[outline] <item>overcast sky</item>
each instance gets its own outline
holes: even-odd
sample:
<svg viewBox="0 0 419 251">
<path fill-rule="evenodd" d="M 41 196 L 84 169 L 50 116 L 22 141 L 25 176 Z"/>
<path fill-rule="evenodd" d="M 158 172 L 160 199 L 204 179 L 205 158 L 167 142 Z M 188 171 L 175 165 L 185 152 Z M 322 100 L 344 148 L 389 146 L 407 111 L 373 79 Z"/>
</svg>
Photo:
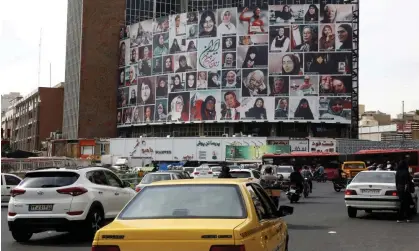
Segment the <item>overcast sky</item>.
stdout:
<svg viewBox="0 0 419 251">
<path fill-rule="evenodd" d="M 360 102 L 366 105 L 366 110 L 378 110 L 395 115 L 401 112 L 403 99 L 405 103 L 405 111 L 419 109 L 419 36 L 415 29 L 419 6 L 419 0 L 399 0 L 396 5 L 401 7 L 396 10 L 394 0 L 367 0 L 361 1 L 360 28 Z M 42 41 L 40 86 L 50 86 L 49 65 L 52 64 L 52 85 L 64 81 L 65 61 L 67 0 L 7 0 L 0 0 L 0 92 L 3 94 L 16 91 L 26 95 L 38 86 L 38 54 L 40 31 L 42 27 Z"/>
</svg>

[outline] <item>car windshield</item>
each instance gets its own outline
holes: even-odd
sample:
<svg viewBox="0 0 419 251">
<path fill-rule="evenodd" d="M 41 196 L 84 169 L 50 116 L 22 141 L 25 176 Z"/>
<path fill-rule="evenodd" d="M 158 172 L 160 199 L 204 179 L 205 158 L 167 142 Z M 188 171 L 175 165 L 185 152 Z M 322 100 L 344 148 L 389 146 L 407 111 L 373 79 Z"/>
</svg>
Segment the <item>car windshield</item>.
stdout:
<svg viewBox="0 0 419 251">
<path fill-rule="evenodd" d="M 381 172 L 369 171 L 367 172 L 362 172 L 358 173 L 352 181 L 351 183 L 395 183 L 395 173 L 391 172 Z"/>
<path fill-rule="evenodd" d="M 170 174 L 157 174 L 153 173 L 155 174 L 148 174 L 141 180 L 140 184 L 151 184 L 149 183 L 165 180 L 171 180 L 171 178 Z"/>
<path fill-rule="evenodd" d="M 351 164 L 344 164 L 344 169 L 364 169 L 366 168 L 364 164 L 358 163 L 353 163 Z"/>
<path fill-rule="evenodd" d="M 28 188 L 50 188 L 57 187 L 68 186 L 76 182 L 79 177 L 79 173 L 71 172 L 60 171 L 58 172 L 47 171 L 43 172 L 35 172 L 26 174 L 25 178 L 20 185 L 21 187 Z"/>
<path fill-rule="evenodd" d="M 210 169 L 214 172 L 221 172 L 221 167 L 213 167 Z"/>
<path fill-rule="evenodd" d="M 240 171 L 234 171 L 230 172 L 230 173 L 233 178 L 247 178 L 251 177 L 251 176 L 250 172 Z"/>
<path fill-rule="evenodd" d="M 119 216 L 119 219 L 153 219 L 176 218 L 223 218 L 227 219 L 246 218 L 247 214 L 241 194 L 238 185 L 228 185 L 195 184 L 191 185 L 173 185 L 149 186 L 142 190 L 126 207 Z"/>
<path fill-rule="evenodd" d="M 277 167 L 276 170 L 278 173 L 291 173 L 293 170 L 289 167 Z"/>
<path fill-rule="evenodd" d="M 187 173 L 191 173 L 195 170 L 194 169 L 193 167 L 187 167 L 183 169 L 185 170 L 183 171 L 189 172 Z"/>
</svg>

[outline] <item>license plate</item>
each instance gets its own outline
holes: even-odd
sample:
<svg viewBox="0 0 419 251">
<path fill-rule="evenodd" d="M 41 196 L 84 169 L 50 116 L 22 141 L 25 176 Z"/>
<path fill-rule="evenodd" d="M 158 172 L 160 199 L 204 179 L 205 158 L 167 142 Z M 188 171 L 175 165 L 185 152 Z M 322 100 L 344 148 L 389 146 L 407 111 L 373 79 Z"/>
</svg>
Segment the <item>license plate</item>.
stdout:
<svg viewBox="0 0 419 251">
<path fill-rule="evenodd" d="M 52 211 L 53 209 L 53 204 L 39 204 L 35 205 L 29 205 L 29 211 Z"/>
<path fill-rule="evenodd" d="M 292 193 L 296 193 L 296 190 L 292 189 L 289 191 Z"/>
<path fill-rule="evenodd" d="M 361 189 L 361 192 L 364 193 L 375 194 L 379 194 L 380 190 L 378 189 Z"/>
</svg>

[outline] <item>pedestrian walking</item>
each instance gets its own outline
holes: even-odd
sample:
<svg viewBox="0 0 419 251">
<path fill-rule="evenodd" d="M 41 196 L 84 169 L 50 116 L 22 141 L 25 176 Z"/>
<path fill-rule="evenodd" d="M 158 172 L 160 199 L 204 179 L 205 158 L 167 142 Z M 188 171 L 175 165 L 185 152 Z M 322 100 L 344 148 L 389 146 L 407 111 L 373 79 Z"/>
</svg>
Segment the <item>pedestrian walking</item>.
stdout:
<svg viewBox="0 0 419 251">
<path fill-rule="evenodd" d="M 414 191 L 414 186 L 412 186 L 412 178 L 410 175 L 407 162 L 404 160 L 399 163 L 396 173 L 396 183 L 397 193 L 399 197 L 400 205 L 400 209 L 399 209 L 397 222 L 401 222 L 405 220 L 406 222 L 410 222 L 411 216 L 412 211 L 410 207 L 413 203 L 413 200 L 411 195 L 412 187 Z"/>
</svg>

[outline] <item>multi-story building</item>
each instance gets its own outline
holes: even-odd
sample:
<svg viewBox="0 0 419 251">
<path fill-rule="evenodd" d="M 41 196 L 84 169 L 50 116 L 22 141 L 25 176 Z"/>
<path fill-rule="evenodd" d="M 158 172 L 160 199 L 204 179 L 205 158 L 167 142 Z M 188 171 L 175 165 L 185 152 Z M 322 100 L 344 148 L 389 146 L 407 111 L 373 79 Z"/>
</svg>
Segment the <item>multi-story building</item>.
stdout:
<svg viewBox="0 0 419 251">
<path fill-rule="evenodd" d="M 391 115 L 378 111 L 365 111 L 362 116 L 365 117 L 371 118 L 377 121 L 378 125 L 382 126 L 386 125 L 390 125 L 391 123 Z"/>
<path fill-rule="evenodd" d="M 51 132 L 61 131 L 62 127 L 63 101 L 64 90 L 63 83 L 61 83 L 53 88 L 41 87 L 38 88 L 25 97 L 19 97 L 12 101 L 11 104 L 2 120 L 2 126 L 3 138 L 8 139 L 12 149 L 16 149 L 28 151 L 41 150 L 41 142 L 49 138 Z"/>
<path fill-rule="evenodd" d="M 7 110 L 10 105 L 10 101 L 14 100 L 15 99 L 20 96 L 21 96 L 19 92 L 11 92 L 8 94 L 1 95 L 1 109 L 2 115 L 3 117 L 3 113 L 7 111 Z"/>
</svg>

